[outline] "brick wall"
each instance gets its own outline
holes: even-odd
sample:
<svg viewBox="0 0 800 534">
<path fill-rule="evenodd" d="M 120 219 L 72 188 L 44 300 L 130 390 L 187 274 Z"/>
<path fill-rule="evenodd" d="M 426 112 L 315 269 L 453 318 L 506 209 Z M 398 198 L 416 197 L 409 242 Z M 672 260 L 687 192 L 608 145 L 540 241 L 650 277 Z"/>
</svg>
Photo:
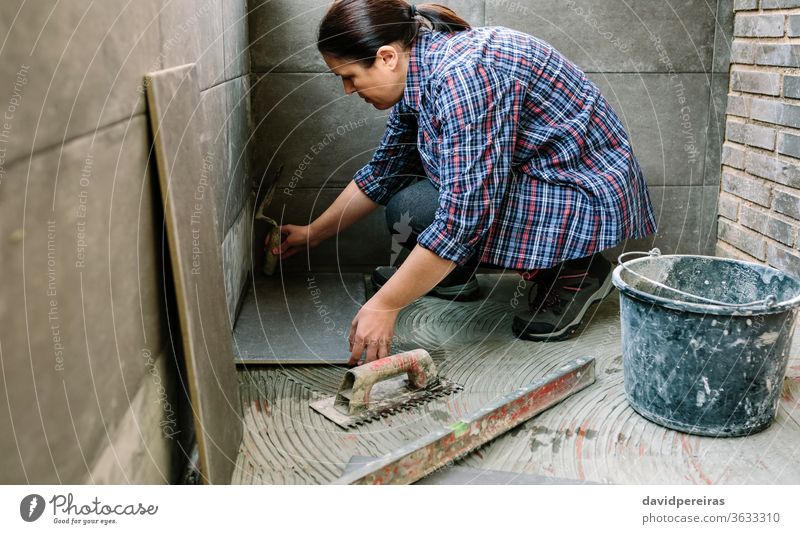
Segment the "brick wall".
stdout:
<svg viewBox="0 0 800 534">
<path fill-rule="evenodd" d="M 734 0 L 734 39 L 731 46 L 731 70 L 726 123 L 726 134 L 721 156 L 722 171 L 719 210 L 717 254 L 725 256 L 763 262 L 796 275 L 800 275 L 800 157 L 800 0 Z"/>
</svg>

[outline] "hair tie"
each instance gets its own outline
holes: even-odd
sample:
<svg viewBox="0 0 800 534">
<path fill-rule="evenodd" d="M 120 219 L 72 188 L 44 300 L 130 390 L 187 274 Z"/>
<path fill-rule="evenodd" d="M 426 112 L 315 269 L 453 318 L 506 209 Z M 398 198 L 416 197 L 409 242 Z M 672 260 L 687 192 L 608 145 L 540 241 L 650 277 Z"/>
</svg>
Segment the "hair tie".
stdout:
<svg viewBox="0 0 800 534">
<path fill-rule="evenodd" d="M 412 4 L 410 4 L 409 7 L 409 13 L 411 18 L 417 17 L 418 13 L 416 5 Z"/>
</svg>

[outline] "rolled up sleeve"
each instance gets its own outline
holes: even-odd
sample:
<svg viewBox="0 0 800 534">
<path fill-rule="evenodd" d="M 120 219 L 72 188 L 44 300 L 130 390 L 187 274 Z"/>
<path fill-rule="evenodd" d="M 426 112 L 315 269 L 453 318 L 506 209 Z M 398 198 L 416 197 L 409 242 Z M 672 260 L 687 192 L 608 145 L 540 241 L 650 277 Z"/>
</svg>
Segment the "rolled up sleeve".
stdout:
<svg viewBox="0 0 800 534">
<path fill-rule="evenodd" d="M 432 224 L 419 234 L 417 243 L 441 257 L 462 265 L 473 255 L 493 223 L 505 200 L 511 173 L 511 166 L 521 101 L 525 89 L 517 80 L 507 77 L 503 78 L 481 65 L 465 65 L 443 76 L 437 102 L 442 127 L 439 142 L 439 158 L 440 180 L 439 204 Z"/>
<path fill-rule="evenodd" d="M 415 115 L 400 103 L 391 109 L 384 134 L 371 160 L 355 174 L 354 181 L 361 191 L 372 200 L 385 206 L 395 193 L 414 182 L 422 173 L 417 144 L 417 120 Z"/>
</svg>

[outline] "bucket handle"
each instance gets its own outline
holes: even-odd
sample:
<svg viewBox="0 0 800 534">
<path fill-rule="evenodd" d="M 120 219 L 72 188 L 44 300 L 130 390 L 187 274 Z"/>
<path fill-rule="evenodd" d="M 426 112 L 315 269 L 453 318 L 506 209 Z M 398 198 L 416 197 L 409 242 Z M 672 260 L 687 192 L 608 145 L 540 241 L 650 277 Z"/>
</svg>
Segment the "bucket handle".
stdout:
<svg viewBox="0 0 800 534">
<path fill-rule="evenodd" d="M 660 256 L 661 252 L 658 248 L 654 248 L 647 252 L 639 251 L 631 251 L 622 253 L 618 257 L 618 261 L 622 269 L 656 286 L 690 298 L 697 299 L 705 303 L 716 305 L 739 308 L 749 307 L 762 305 L 772 307 L 777 305 L 777 297 L 773 294 L 768 295 L 767 297 L 761 300 L 744 303 L 731 303 L 723 302 L 703 297 L 679 290 L 658 282 L 647 277 L 630 269 L 622 259 L 624 257 L 637 254 L 639 255 Z"/>
</svg>

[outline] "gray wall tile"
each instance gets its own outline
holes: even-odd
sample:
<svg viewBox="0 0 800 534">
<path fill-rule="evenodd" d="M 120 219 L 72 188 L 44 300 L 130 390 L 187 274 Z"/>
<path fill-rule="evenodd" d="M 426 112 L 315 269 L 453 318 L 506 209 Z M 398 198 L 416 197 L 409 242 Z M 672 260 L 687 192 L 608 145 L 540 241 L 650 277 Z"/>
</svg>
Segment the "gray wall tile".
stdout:
<svg viewBox="0 0 800 534">
<path fill-rule="evenodd" d="M 317 27 L 331 2 L 327 0 L 249 0 L 250 15 L 249 26 L 251 46 L 252 72 L 327 72 L 328 69 L 316 48 L 316 37 Z M 481 27 L 484 23 L 484 2 L 471 0 L 447 0 L 443 3 L 451 8 L 473 25 Z"/>
<path fill-rule="evenodd" d="M 244 285 L 251 270 L 251 249 L 253 237 L 252 233 L 253 223 L 253 211 L 252 202 L 247 202 L 226 235 L 222 247 L 222 253 L 225 289 L 229 316 L 232 330 L 236 317 L 237 306 L 242 296 Z"/>
<path fill-rule="evenodd" d="M 388 112 L 376 110 L 355 95 L 345 95 L 339 78 L 329 74 L 275 74 L 259 77 L 254 83 L 253 91 L 254 145 L 259 148 L 254 151 L 254 175 L 264 177 L 262 186 L 269 184 L 282 165 L 280 184 L 287 187 L 341 186 L 349 182 L 357 170 L 369 160 L 383 133 Z"/>
<path fill-rule="evenodd" d="M 0 1 L 0 35 L 5 36 L 0 67 L 0 105 L 5 113 L 15 101 L 11 119 L 3 120 L 11 127 L 5 155 L 6 164 L 32 152 L 89 132 L 98 126 L 111 123 L 144 111 L 145 102 L 141 88 L 144 72 L 160 68 L 158 23 L 153 23 L 157 10 L 156 0 L 144 0 L 130 5 L 123 12 L 119 3 L 80 0 L 58 3 L 55 7 L 46 2 Z M 21 70 L 24 83 L 14 85 Z"/>
<path fill-rule="evenodd" d="M 149 135 L 142 75 L 169 65 L 199 60 L 207 88 L 224 79 L 223 14 L 223 0 L 108 2 L 25 2 L 0 2 L 0 36 L 7 40 L 1 53 L 0 78 L 10 83 L 0 84 L 0 106 L 15 102 L 10 142 L 0 156 L 0 230 L 4 244 L 0 265 L 11 290 L 0 303 L 5 369 L 16 378 L 14 384 L 0 386 L 0 395 L 10 395 L 28 479 L 24 479 L 15 454 L 0 462 L 0 479 L 27 482 L 59 482 L 83 483 L 90 469 L 107 479 L 109 436 L 130 415 L 129 404 L 136 391 L 147 391 L 147 404 L 156 401 L 146 380 L 160 379 L 165 388 L 176 382 L 173 356 L 167 341 L 164 297 L 173 281 L 163 279 L 161 208 L 154 169 L 148 166 Z M 215 126 L 219 128 L 217 157 L 226 164 L 217 168 L 216 180 L 230 179 L 229 156 L 249 133 L 246 100 L 236 110 L 233 96 L 247 90 L 245 78 L 206 91 L 200 113 L 207 113 L 214 124 L 203 129 L 203 143 L 213 143 Z M 114 461 L 130 462 L 117 466 L 134 477 L 133 482 L 163 482 L 172 467 L 163 462 L 182 459 L 163 454 L 144 462 L 142 443 L 125 442 L 128 449 Z M 48 320 L 51 296 L 47 294 L 47 270 L 47 221 L 56 220 L 55 257 L 59 342 L 63 344 L 64 370 L 55 370 L 52 320 Z M 155 360 L 167 358 L 170 364 L 157 367 L 171 376 L 152 377 L 145 351 Z M 247 48 L 245 23 L 230 43 Z M 75 266 L 80 240 L 85 240 L 86 265 Z M 27 65 L 23 81 L 15 94 L 14 83 L 19 67 Z M 47 437 L 43 432 L 38 413 L 28 413 L 39 401 Z M 19 307 L 23 290 L 28 299 L 27 311 L 21 314 Z M 26 313 L 31 327 L 29 339 L 16 334 L 25 330 Z M 15 446 L 6 434 L 0 440 L 4 450 Z M 81 229 L 83 202 L 86 210 L 86 236 Z M 240 59 L 237 72 L 245 73 L 249 63 Z M 245 251 L 228 266 L 241 266 Z M 191 420 L 180 420 L 180 429 L 189 430 Z M 236 179 L 246 185 L 246 167 Z M 7 428 L 7 415 L 2 415 L 0 427 Z M 30 354 L 37 356 L 32 376 Z M 31 386 L 35 383 L 39 393 L 35 399 Z"/>
<path fill-rule="evenodd" d="M 178 420 L 174 411 L 177 401 L 173 393 L 177 391 L 176 378 L 170 366 L 171 356 L 166 353 L 152 355 L 152 369 L 142 382 L 138 390 L 129 389 L 126 393 L 129 400 L 129 408 L 123 417 L 109 426 L 107 437 L 97 458 L 90 466 L 91 470 L 81 483 L 97 485 L 130 484 L 135 481 L 168 484 L 177 480 L 180 475 L 180 465 L 172 460 L 180 454 L 174 436 L 169 435 L 179 427 L 172 422 Z M 152 399 L 163 399 L 160 403 Z"/>
<path fill-rule="evenodd" d="M 224 69 L 222 0 L 171 0 L 165 4 L 158 21 L 161 27 L 161 52 L 163 59 L 163 67 L 173 67 L 188 63 L 196 63 L 201 91 L 224 81 Z"/>
<path fill-rule="evenodd" d="M 221 219 L 221 227 L 226 230 L 233 225 L 242 208 L 247 201 L 252 185 L 250 162 L 252 157 L 252 148 L 251 136 L 252 132 L 249 77 L 240 77 L 224 84 L 226 92 L 227 111 L 225 121 L 228 143 L 226 154 L 227 163 L 224 186 L 220 198 L 224 210 L 217 212 L 224 215 Z"/>
<path fill-rule="evenodd" d="M 3 246 L 0 265 L 6 283 L 0 306 L 0 321 L 3 325 L 3 368 L 15 379 L 5 381 L 5 390 L 16 426 L 15 434 L 0 432 L 0 448 L 21 452 L 29 480 L 41 483 L 81 483 L 88 472 L 80 457 L 90 463 L 106 438 L 106 432 L 129 409 L 124 391 L 134 393 L 149 370 L 143 357 L 146 352 L 157 358 L 166 342 L 160 239 L 161 227 L 155 224 L 160 202 L 148 159 L 148 128 L 145 116 L 140 115 L 129 121 L 98 131 L 14 165 L 0 187 L 0 224 Z M 63 363 L 60 369 L 54 351 L 63 350 Z M 2 465 L 19 463 L 15 453 Z"/>
<path fill-rule="evenodd" d="M 702 185 L 709 116 L 709 84 L 707 74 L 681 74 L 674 78 L 667 74 L 650 74 L 593 74 L 589 76 L 600 88 L 623 122 L 631 138 L 634 150 L 642 166 L 649 185 Z"/>
<path fill-rule="evenodd" d="M 712 254 L 716 240 L 717 208 L 719 192 L 718 186 L 684 186 L 650 187 L 650 192 L 656 215 L 658 230 L 656 234 L 643 239 L 631 240 L 609 250 L 608 257 L 615 257 L 622 250 L 648 250 L 656 246 L 665 254 Z"/>
<path fill-rule="evenodd" d="M 283 72 L 327 72 L 327 67 L 319 56 L 316 46 L 316 26 L 324 15 L 330 3 L 326 0 L 301 0 L 297 1 L 249 0 L 249 24 L 251 67 L 251 72 L 269 72 L 273 70 Z"/>
<path fill-rule="evenodd" d="M 223 40 L 224 50 L 225 74 L 226 79 L 232 79 L 247 74 L 249 70 L 250 59 L 249 52 L 248 15 L 247 0 L 222 0 L 224 32 Z"/>
<path fill-rule="evenodd" d="M 200 106 L 205 126 L 200 134 L 203 162 L 201 172 L 216 202 L 216 212 L 221 220 L 224 213 L 224 193 L 228 179 L 228 159 L 229 133 L 226 121 L 228 106 L 226 96 L 226 84 L 221 84 L 201 92 L 200 97 Z M 217 240 L 221 245 L 226 228 L 220 219 Z"/>
<path fill-rule="evenodd" d="M 236 454 L 241 438 L 241 407 L 236 403 L 229 402 L 229 392 L 236 390 L 236 371 L 232 361 L 232 341 L 229 318 L 225 304 L 224 274 L 217 235 L 216 188 L 203 183 L 203 160 L 200 134 L 209 127 L 197 111 L 200 106 L 200 92 L 194 63 L 154 73 L 148 80 L 153 90 L 148 93 L 151 123 L 157 134 L 155 139 L 160 189 L 170 208 L 165 211 L 176 294 L 181 316 L 181 331 L 187 370 L 198 433 L 202 429 L 204 441 L 199 436 L 202 477 L 212 484 L 229 482 L 234 466 L 225 460 Z"/>
<path fill-rule="evenodd" d="M 204 172 L 208 173 L 208 178 L 214 191 L 220 222 L 218 239 L 221 244 L 226 233 L 235 222 L 252 187 L 249 172 L 249 161 L 250 155 L 248 139 L 250 135 L 249 102 L 248 82 L 246 77 L 239 77 L 201 92 L 201 106 L 206 126 L 201 134 L 201 141 L 203 145 Z"/>
<path fill-rule="evenodd" d="M 725 74 L 715 72 L 711 74 L 712 82 L 710 87 L 711 95 L 711 105 L 709 109 L 707 144 L 705 148 L 704 176 L 703 185 L 719 184 L 720 180 L 721 168 L 720 160 L 725 133 L 725 114 L 727 107 L 727 99 L 729 76 Z"/>
<path fill-rule="evenodd" d="M 704 72 L 711 69 L 714 41 L 716 2 L 710 6 L 705 2 L 634 2 L 624 0 L 570 0 L 562 3 L 549 0 L 534 0 L 527 2 L 515 2 L 503 0 L 486 0 L 486 25 L 501 25 L 527 32 L 547 41 L 587 72 L 668 72 L 669 68 L 660 58 L 667 58 L 677 72 Z"/>
<path fill-rule="evenodd" d="M 734 19 L 733 0 L 717 0 L 716 21 L 716 26 L 714 36 L 713 69 L 714 73 L 726 73 L 730 70 L 730 65 Z"/>
</svg>

